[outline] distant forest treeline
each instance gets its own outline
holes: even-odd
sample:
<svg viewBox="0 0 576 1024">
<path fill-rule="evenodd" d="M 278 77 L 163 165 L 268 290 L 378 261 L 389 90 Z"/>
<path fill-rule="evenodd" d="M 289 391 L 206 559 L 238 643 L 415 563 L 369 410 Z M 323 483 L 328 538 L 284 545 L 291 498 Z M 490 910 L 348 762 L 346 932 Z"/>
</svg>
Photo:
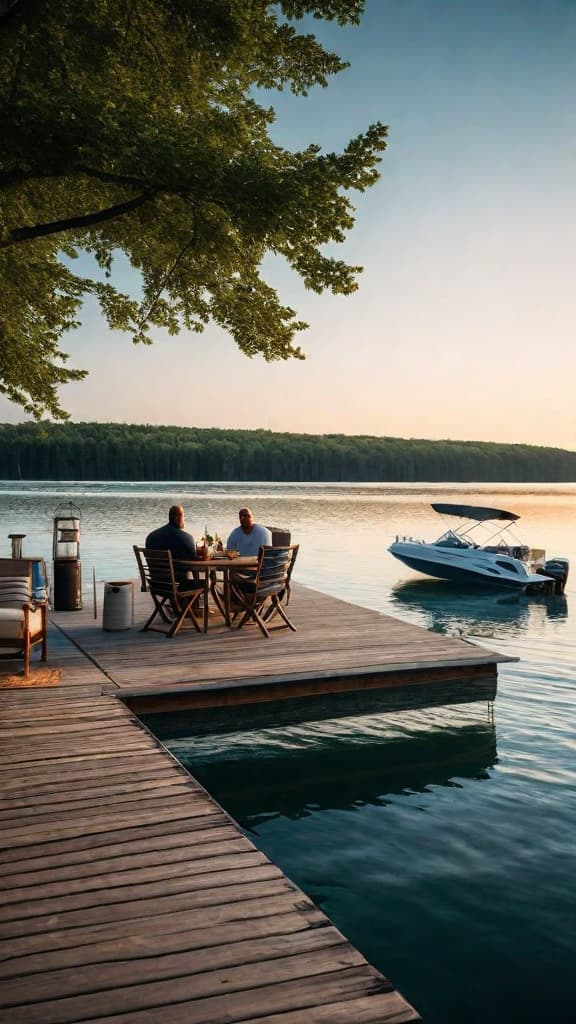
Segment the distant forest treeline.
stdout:
<svg viewBox="0 0 576 1024">
<path fill-rule="evenodd" d="M 418 440 L 386 437 L 276 433 L 265 430 L 231 430 L 100 423 L 46 423 L 0 424 L 0 475 L 1 479 L 104 480 L 243 480 L 343 482 L 576 482 L 576 452 L 547 448 L 479 442 Z"/>
</svg>

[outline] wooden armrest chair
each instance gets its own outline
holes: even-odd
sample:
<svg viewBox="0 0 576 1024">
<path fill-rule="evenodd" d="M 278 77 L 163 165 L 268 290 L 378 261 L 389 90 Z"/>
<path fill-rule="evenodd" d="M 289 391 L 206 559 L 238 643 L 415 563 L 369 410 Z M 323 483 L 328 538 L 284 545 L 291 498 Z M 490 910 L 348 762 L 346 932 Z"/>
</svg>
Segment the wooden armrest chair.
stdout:
<svg viewBox="0 0 576 1024">
<path fill-rule="evenodd" d="M 34 601 L 32 597 L 33 579 L 33 563 L 26 559 L 0 559 L 0 647 L 12 649 L 24 658 L 24 678 L 29 678 L 31 647 L 41 644 L 41 661 L 47 661 L 47 601 Z"/>
<path fill-rule="evenodd" d="M 168 638 L 172 638 L 180 629 L 186 619 L 190 620 L 197 632 L 206 632 L 208 624 L 208 605 L 209 583 L 207 576 L 199 579 L 185 579 L 186 563 L 173 559 L 170 551 L 133 547 L 141 576 L 153 600 L 154 610 L 141 631 L 146 631 L 150 629 L 165 633 Z M 170 627 L 166 630 L 151 625 L 158 615 Z M 202 627 L 198 619 L 202 613 Z"/>
<path fill-rule="evenodd" d="M 291 532 L 288 530 L 272 526 L 267 526 L 267 528 L 270 532 L 272 536 L 272 546 L 286 546 L 291 545 Z"/>
<path fill-rule="evenodd" d="M 140 579 L 140 588 L 141 592 L 146 592 L 148 588 L 147 581 L 147 576 L 145 571 L 143 559 L 140 552 L 145 550 L 133 544 L 133 549 L 137 563 Z"/>
<path fill-rule="evenodd" d="M 269 637 L 269 630 L 267 623 L 276 613 L 283 619 L 283 624 L 271 628 L 280 628 L 289 627 L 293 632 L 297 629 L 288 617 L 281 603 L 289 592 L 289 579 L 298 550 L 298 546 L 272 546 L 260 547 L 257 569 L 253 579 L 231 578 L 231 598 L 234 606 L 243 615 L 236 628 L 241 629 L 250 619 L 256 622 L 264 635 Z"/>
</svg>

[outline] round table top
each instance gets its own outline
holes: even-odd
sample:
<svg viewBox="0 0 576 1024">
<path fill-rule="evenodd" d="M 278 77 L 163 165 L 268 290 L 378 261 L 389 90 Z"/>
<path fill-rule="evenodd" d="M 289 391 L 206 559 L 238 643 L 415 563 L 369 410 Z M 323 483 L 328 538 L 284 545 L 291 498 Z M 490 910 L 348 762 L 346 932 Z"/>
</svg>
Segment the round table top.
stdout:
<svg viewBox="0 0 576 1024">
<path fill-rule="evenodd" d="M 195 560 L 186 560 L 186 564 L 198 568 L 207 568 L 216 569 L 240 567 L 256 567 L 258 562 L 257 556 L 238 556 L 234 558 L 230 558 L 225 555 L 222 555 L 204 560 L 197 559 Z"/>
</svg>

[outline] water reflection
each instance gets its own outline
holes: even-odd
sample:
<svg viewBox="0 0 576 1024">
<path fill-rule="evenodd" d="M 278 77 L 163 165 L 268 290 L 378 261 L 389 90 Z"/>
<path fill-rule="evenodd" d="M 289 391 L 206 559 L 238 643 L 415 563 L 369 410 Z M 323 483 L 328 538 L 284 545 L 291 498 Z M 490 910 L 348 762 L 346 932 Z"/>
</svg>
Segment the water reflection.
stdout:
<svg viewBox="0 0 576 1024">
<path fill-rule="evenodd" d="M 299 819 L 320 810 L 352 809 L 367 805 L 386 805 L 394 795 L 427 792 L 429 787 L 458 785 L 457 779 L 485 779 L 497 760 L 496 735 L 493 722 L 479 711 L 472 720 L 452 712 L 446 725 L 439 716 L 400 715 L 391 721 L 385 715 L 342 722 L 308 723 L 305 727 L 219 736 L 173 740 L 167 744 L 173 752 L 245 828 L 256 829 L 262 822 L 277 817 Z"/>
<path fill-rule="evenodd" d="M 425 580 L 414 580 L 398 584 L 391 589 L 390 599 L 393 612 L 401 616 L 408 610 L 416 612 L 422 624 L 432 631 L 457 635 L 493 636 L 497 634 L 516 632 L 521 629 L 543 626 L 546 620 L 562 620 L 568 617 L 568 603 L 565 595 L 527 595 L 513 591 L 484 590 L 470 587 L 466 588 L 447 581 Z"/>
<path fill-rule="evenodd" d="M 384 612 L 411 614 L 409 601 L 390 597 L 390 589 L 406 571 L 386 551 L 395 533 L 437 533 L 438 518 L 429 505 L 433 498 L 506 507 L 512 495 L 515 509 L 522 494 L 521 512 L 530 524 L 534 515 L 545 520 L 546 530 L 539 520 L 533 536 L 526 534 L 526 542 L 540 547 L 545 536 L 547 549 L 573 558 L 576 485 L 534 488 L 451 485 L 333 485 L 213 482 L 117 482 L 10 482 L 0 483 L 0 550 L 9 555 L 9 532 L 25 533 L 24 553 L 51 559 L 53 508 L 64 498 L 74 500 L 82 509 L 82 561 L 85 586 L 90 587 L 93 571 L 98 581 L 133 576 L 136 571 L 131 545 L 141 544 L 151 529 L 165 521 L 169 504 L 184 503 L 188 528 L 193 535 L 201 537 L 206 525 L 225 536 L 237 522 L 237 510 L 242 503 L 252 505 L 259 521 L 289 528 L 300 545 L 295 580 Z M 350 549 L 351 535 L 354 539 L 353 568 L 341 555 Z M 549 619 L 557 610 L 550 605 Z M 418 608 L 414 619 L 422 621 Z"/>
</svg>

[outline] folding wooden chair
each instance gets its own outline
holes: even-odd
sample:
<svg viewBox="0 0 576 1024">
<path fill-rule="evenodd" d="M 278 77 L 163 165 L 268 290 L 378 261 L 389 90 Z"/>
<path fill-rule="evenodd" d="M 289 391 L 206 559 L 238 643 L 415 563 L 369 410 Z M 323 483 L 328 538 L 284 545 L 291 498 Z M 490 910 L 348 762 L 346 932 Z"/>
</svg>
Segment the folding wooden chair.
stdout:
<svg viewBox="0 0 576 1024">
<path fill-rule="evenodd" d="M 208 574 L 198 579 L 185 579 L 186 564 L 173 559 L 170 550 L 157 550 L 133 547 L 141 576 L 153 600 L 154 610 L 141 631 L 146 631 L 150 629 L 162 632 L 169 638 L 175 636 L 187 618 L 198 632 L 206 632 L 208 624 L 208 606 L 209 584 Z M 151 625 L 157 616 L 170 626 L 168 630 Z M 200 612 L 202 616 L 202 627 L 199 620 Z M 199 607 L 203 596 L 203 607 Z"/>
<path fill-rule="evenodd" d="M 231 597 L 236 610 L 242 615 L 237 627 L 241 628 L 250 620 L 256 622 L 263 634 L 268 638 L 269 630 L 267 623 L 277 613 L 281 618 L 284 624 L 270 628 L 288 627 L 295 632 L 296 628 L 290 620 L 281 604 L 289 593 L 289 579 L 298 550 L 298 546 L 285 546 L 261 546 L 259 553 L 258 566 L 253 579 L 237 577 L 231 578 Z"/>
<path fill-rule="evenodd" d="M 299 549 L 299 545 L 293 545 L 289 548 L 292 552 L 286 575 L 286 580 L 284 590 L 278 594 L 278 602 L 288 606 L 291 595 L 291 578 L 294 565 Z M 269 621 L 277 612 L 276 603 L 270 602 L 263 616 L 265 621 Z"/>
<path fill-rule="evenodd" d="M 291 531 L 273 526 L 269 526 L 266 528 L 270 531 L 272 538 L 272 546 L 286 546 L 291 544 Z"/>
</svg>

